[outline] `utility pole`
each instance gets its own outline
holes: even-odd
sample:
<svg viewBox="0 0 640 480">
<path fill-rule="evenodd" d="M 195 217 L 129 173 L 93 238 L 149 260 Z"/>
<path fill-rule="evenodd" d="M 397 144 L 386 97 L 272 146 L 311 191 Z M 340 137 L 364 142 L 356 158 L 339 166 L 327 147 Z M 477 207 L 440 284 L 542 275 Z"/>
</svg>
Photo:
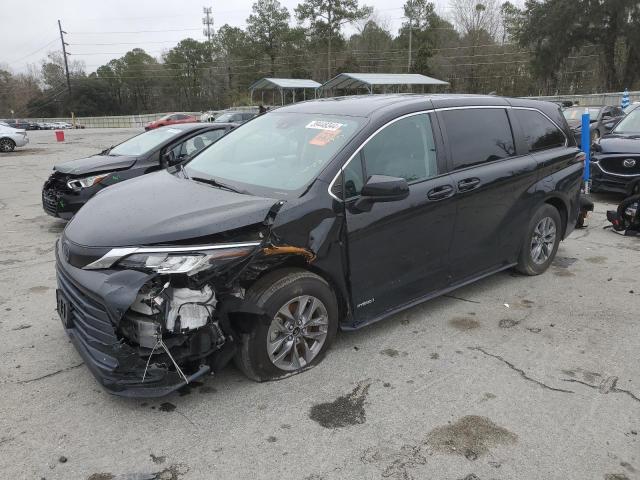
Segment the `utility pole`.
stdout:
<svg viewBox="0 0 640 480">
<path fill-rule="evenodd" d="M 67 32 L 63 31 L 61 26 L 61 22 L 62 21 L 58 20 L 58 24 L 59 28 L 62 47 L 63 56 L 64 60 L 66 76 L 68 89 L 69 94 L 71 94 L 71 88 L 69 71 L 68 64 L 67 55 L 70 55 L 66 51 L 66 46 L 69 46 L 64 40 L 64 36 Z"/>
<path fill-rule="evenodd" d="M 409 38 L 408 61 L 408 68 L 407 72 L 410 73 L 411 69 L 412 57 L 412 18 L 414 13 L 413 8 L 413 3 L 411 0 L 409 3 Z"/>
<path fill-rule="evenodd" d="M 209 42 L 211 42 L 213 31 L 213 24 L 212 7 L 203 7 L 203 12 L 205 16 L 202 18 L 202 22 L 205 27 L 203 30 L 203 34 L 207 37 Z"/>
</svg>

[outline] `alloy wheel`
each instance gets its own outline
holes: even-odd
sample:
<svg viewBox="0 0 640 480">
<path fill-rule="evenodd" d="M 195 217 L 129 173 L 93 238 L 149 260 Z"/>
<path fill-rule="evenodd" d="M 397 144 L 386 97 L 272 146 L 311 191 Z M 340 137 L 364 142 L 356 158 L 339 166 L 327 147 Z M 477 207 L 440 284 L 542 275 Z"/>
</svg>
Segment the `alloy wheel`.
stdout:
<svg viewBox="0 0 640 480">
<path fill-rule="evenodd" d="M 0 151 L 5 152 L 10 152 L 13 150 L 11 141 L 7 139 L 2 139 L 4 140 L 0 140 Z"/>
<path fill-rule="evenodd" d="M 555 221 L 549 217 L 544 217 L 539 222 L 534 229 L 531 241 L 531 257 L 534 263 L 540 265 L 545 263 L 552 254 L 555 243 L 557 230 Z"/>
<path fill-rule="evenodd" d="M 288 302 L 279 309 L 272 321 L 267 334 L 267 352 L 270 360 L 278 368 L 285 371 L 294 371 L 305 367 L 311 363 L 321 350 L 327 337 L 329 322 L 327 310 L 322 301 L 313 296 L 306 295 L 296 297 Z"/>
</svg>

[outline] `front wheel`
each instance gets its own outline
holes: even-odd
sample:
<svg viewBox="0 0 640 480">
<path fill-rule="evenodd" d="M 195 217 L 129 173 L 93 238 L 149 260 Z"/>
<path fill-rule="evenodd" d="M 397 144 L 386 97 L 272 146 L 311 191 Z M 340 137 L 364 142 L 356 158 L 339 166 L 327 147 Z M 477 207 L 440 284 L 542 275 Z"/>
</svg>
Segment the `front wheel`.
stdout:
<svg viewBox="0 0 640 480">
<path fill-rule="evenodd" d="M 268 274 L 251 287 L 246 296 L 257 304 L 266 314 L 263 320 L 257 320 L 251 327 L 248 333 L 243 334 L 236 358 L 236 365 L 250 378 L 257 381 L 265 381 L 279 378 L 301 372 L 319 363 L 335 337 L 338 325 L 338 308 L 336 298 L 328 283 L 319 276 L 305 270 L 289 269 Z"/>
<path fill-rule="evenodd" d="M 521 273 L 532 276 L 544 273 L 548 268 L 555 257 L 561 238 L 562 221 L 559 213 L 557 209 L 549 204 L 545 204 L 539 208 L 531 219 L 520 254 L 516 269 Z"/>
<path fill-rule="evenodd" d="M 0 151 L 5 153 L 12 152 L 15 148 L 16 145 L 14 141 L 9 138 L 3 138 L 1 139 L 0 140 Z"/>
</svg>

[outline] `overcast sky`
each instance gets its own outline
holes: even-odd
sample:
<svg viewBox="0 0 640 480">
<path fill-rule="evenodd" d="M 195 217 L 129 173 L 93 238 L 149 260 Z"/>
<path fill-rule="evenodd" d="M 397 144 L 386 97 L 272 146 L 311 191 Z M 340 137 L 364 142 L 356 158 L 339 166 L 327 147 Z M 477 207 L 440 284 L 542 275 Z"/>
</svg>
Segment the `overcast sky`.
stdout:
<svg viewBox="0 0 640 480">
<path fill-rule="evenodd" d="M 39 64 L 48 51 L 60 49 L 60 43 L 57 20 L 61 20 L 73 59 L 84 61 L 88 72 L 136 47 L 144 48 L 147 52 L 157 57 L 184 38 L 189 37 L 201 40 L 205 38 L 202 31 L 202 6 L 212 6 L 215 30 L 226 23 L 243 28 L 255 0 L 214 1 L 208 0 L 181 0 L 177 1 L 157 0 L 24 0 L 9 2 L 5 4 L 2 9 L 2 26 L 0 30 L 0 65 L 7 66 L 14 72 L 25 71 L 28 64 Z M 363 0 L 359 3 L 374 6 L 379 18 L 388 24 L 392 32 L 396 33 L 402 22 L 404 0 Z M 448 10 L 448 0 L 434 0 L 441 14 L 446 15 Z M 293 13 L 293 8 L 300 2 L 296 0 L 279 0 Z"/>
</svg>

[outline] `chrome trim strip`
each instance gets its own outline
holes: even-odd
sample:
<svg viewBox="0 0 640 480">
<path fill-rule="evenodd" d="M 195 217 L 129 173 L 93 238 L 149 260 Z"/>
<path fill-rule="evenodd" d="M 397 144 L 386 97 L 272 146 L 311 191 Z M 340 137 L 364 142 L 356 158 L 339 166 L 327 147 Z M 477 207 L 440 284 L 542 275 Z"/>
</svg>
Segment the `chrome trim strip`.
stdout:
<svg viewBox="0 0 640 480">
<path fill-rule="evenodd" d="M 565 139 L 564 147 L 568 147 L 568 137 L 562 128 L 546 114 L 537 108 L 531 107 L 524 107 L 505 105 L 501 106 L 495 105 L 477 105 L 473 106 L 467 106 L 445 107 L 419 111 L 404 115 L 396 118 L 388 122 L 379 128 L 368 137 L 355 151 L 344 164 L 336 174 L 327 189 L 329 196 L 340 202 L 346 201 L 337 197 L 331 191 L 339 176 L 353 159 L 370 140 L 382 130 L 388 126 L 402 119 L 421 114 L 427 114 L 432 112 L 436 112 L 453 110 L 476 109 L 503 109 L 507 110 L 511 109 L 526 110 L 534 111 L 539 113 L 549 120 L 563 135 Z"/>
<path fill-rule="evenodd" d="M 118 260 L 130 255 L 144 253 L 172 253 L 204 252 L 212 250 L 217 250 L 231 248 L 254 247 L 260 245 L 262 242 L 242 242 L 238 243 L 233 243 L 186 247 L 120 247 L 112 249 L 99 259 L 82 268 L 86 270 L 101 269 L 112 267 Z"/>
<path fill-rule="evenodd" d="M 607 170 L 600 164 L 600 160 L 596 161 L 590 162 L 597 165 L 600 170 L 604 173 L 608 175 L 622 177 L 626 178 L 631 177 L 640 177 L 640 173 L 629 174 L 615 173 L 611 172 Z"/>
</svg>

